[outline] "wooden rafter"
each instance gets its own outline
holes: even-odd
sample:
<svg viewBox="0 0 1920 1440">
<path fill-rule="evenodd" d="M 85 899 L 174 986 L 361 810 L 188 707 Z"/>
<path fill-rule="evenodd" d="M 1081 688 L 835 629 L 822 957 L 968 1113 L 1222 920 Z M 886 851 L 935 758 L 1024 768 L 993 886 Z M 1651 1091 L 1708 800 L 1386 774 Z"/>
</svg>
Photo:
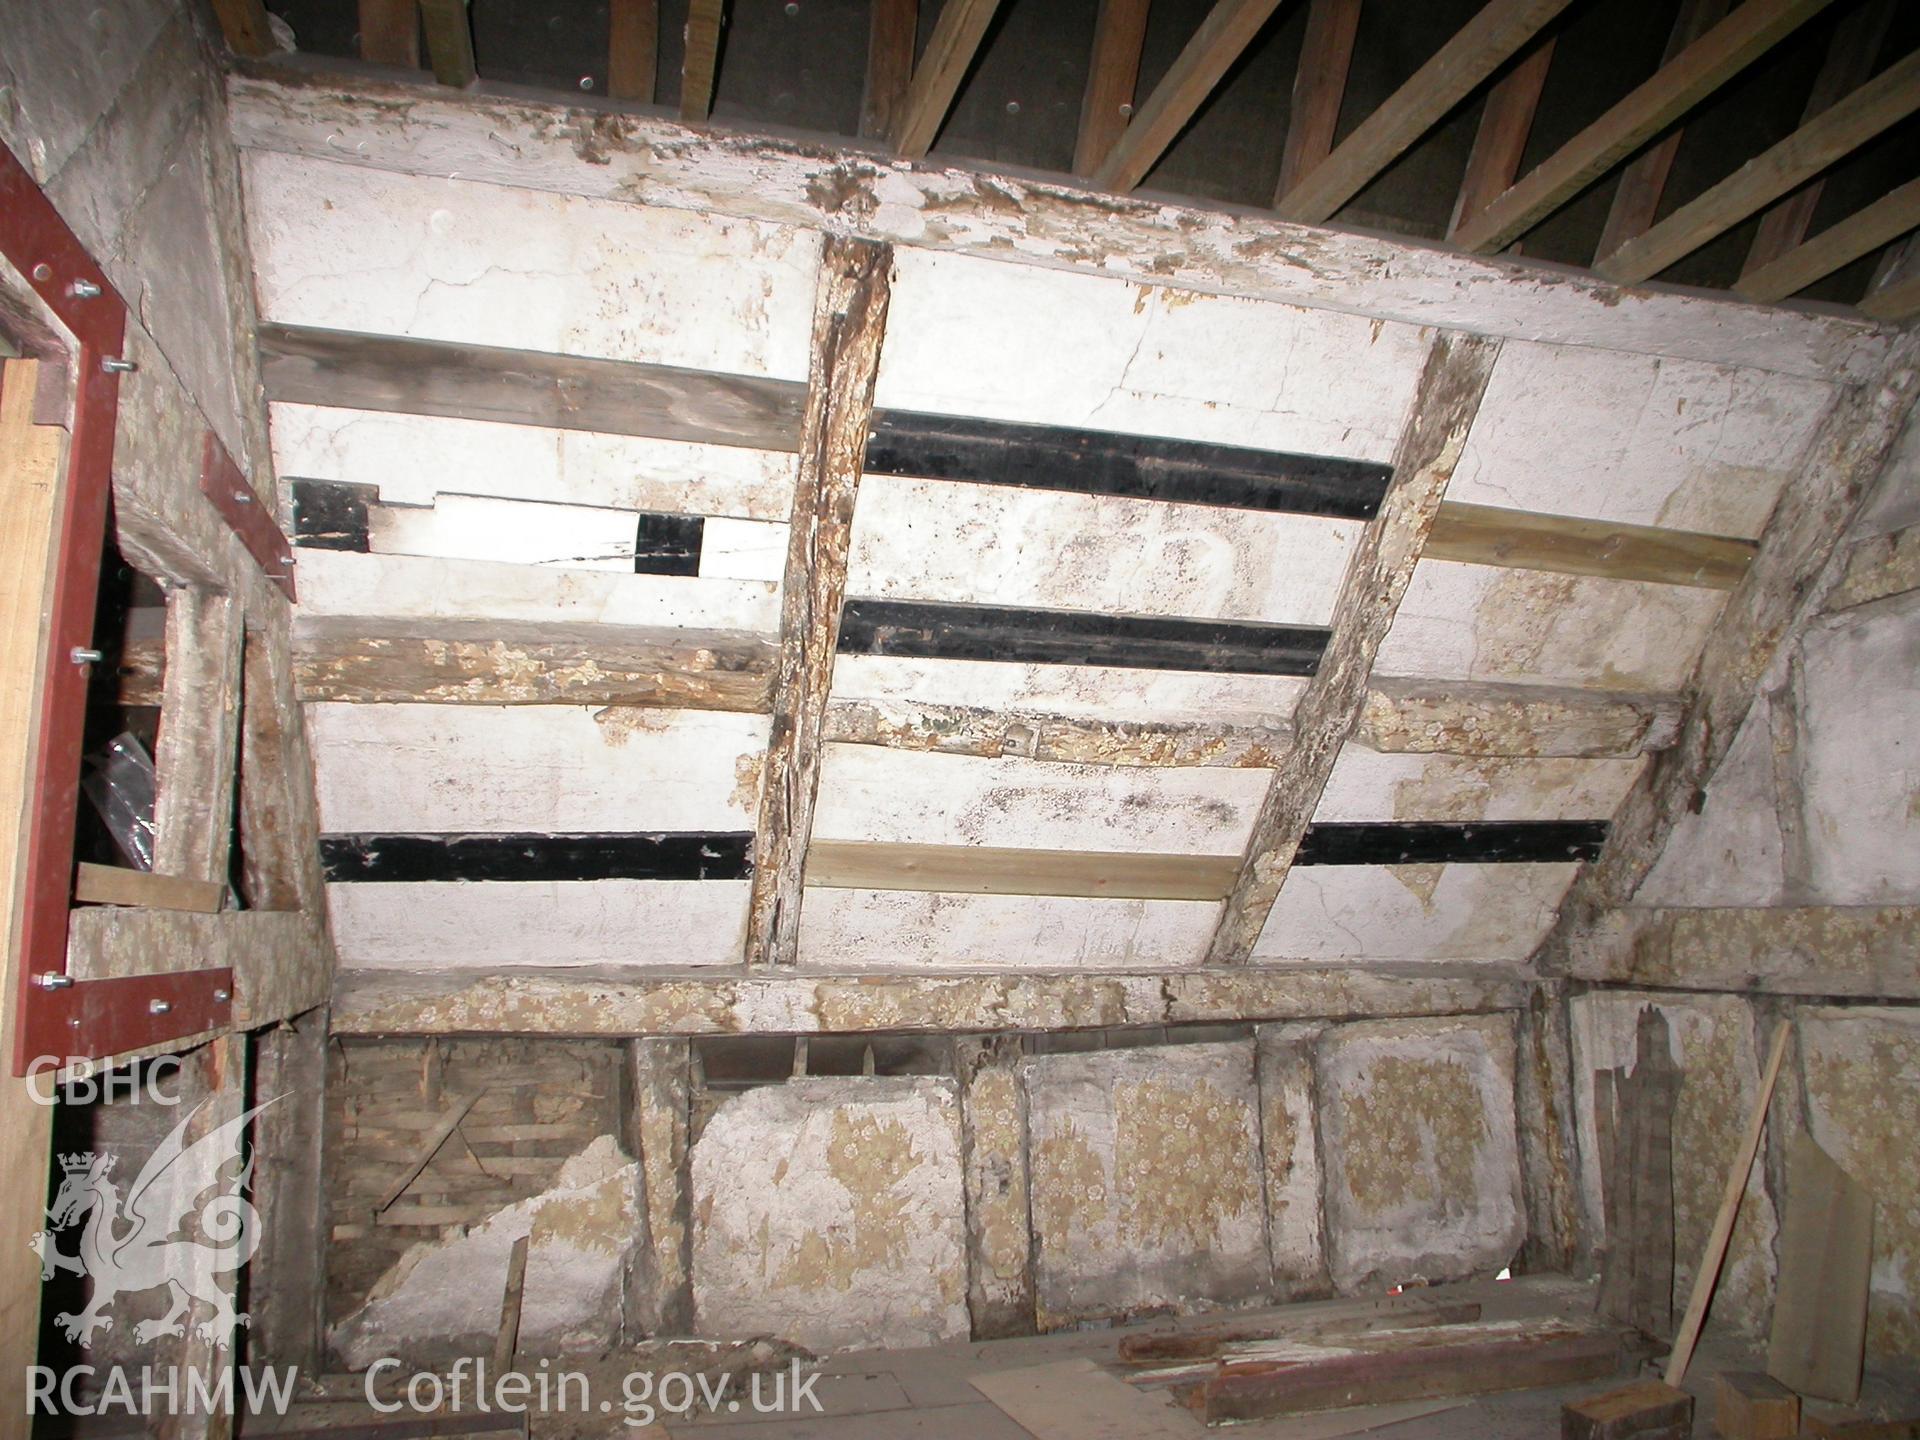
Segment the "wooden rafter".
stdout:
<svg viewBox="0 0 1920 1440">
<path fill-rule="evenodd" d="M 797 958 L 801 892 L 820 773 L 822 734 L 845 591 L 852 517 L 870 424 L 874 386 L 890 296 L 891 247 L 832 235 L 825 241 L 814 317 L 812 365 L 782 596 L 782 628 L 754 860 L 746 955 L 749 965 L 793 965 Z"/>
<path fill-rule="evenodd" d="M 1394 481 L 1374 520 L 1370 522 L 1352 558 L 1335 607 L 1334 631 L 1318 669 L 1295 710 L 1295 743 L 1270 781 L 1237 877 L 1209 946 L 1209 964 L 1242 964 L 1249 958 L 1309 824 L 1342 745 L 1354 731 L 1366 699 L 1373 660 L 1405 592 L 1478 409 L 1500 348 L 1498 342 L 1444 332 L 1432 347 L 1394 457 Z"/>
<path fill-rule="evenodd" d="M 890 134 L 904 101 L 912 78 L 917 34 L 917 0 L 871 0 L 866 70 L 858 133 L 862 138 L 883 139 Z"/>
<path fill-rule="evenodd" d="M 1276 9 L 1280 0 L 1218 0 L 1151 96 L 1137 111 L 1093 178 L 1098 185 L 1116 191 L 1130 191 L 1140 183 Z"/>
<path fill-rule="evenodd" d="M 1774 200 L 1813 178 L 1860 146 L 1920 109 L 1920 53 L 1915 51 L 1719 183 L 1595 266 L 1603 275 L 1626 283 L 1649 279 Z"/>
<path fill-rule="evenodd" d="M 1837 26 L 1801 117 L 1804 125 L 1870 79 L 1872 66 L 1881 48 L 1897 8 L 1898 0 L 1867 0 L 1854 11 L 1842 17 Z M 1784 256 L 1804 241 L 1824 187 L 1824 178 L 1818 177 L 1776 203 L 1763 215 L 1743 268 L 1743 279 Z"/>
<path fill-rule="evenodd" d="M 456 88 L 469 87 L 478 78 L 472 39 L 468 0 L 419 0 L 420 15 L 425 33 L 430 62 L 435 78 L 440 84 Z"/>
<path fill-rule="evenodd" d="M 609 0 L 609 94 L 613 99 L 646 104 L 654 103 L 657 85 L 659 15 L 658 0 Z"/>
<path fill-rule="evenodd" d="M 685 30 L 679 114 L 686 123 L 704 123 L 710 115 L 726 0 L 691 0 Z"/>
<path fill-rule="evenodd" d="M 1535 168 L 1461 228 L 1454 240 L 1467 249 L 1487 253 L 1502 249 L 1620 163 L 1773 46 L 1826 7 L 1833 0 L 1747 0 L 1720 23 Z"/>
<path fill-rule="evenodd" d="M 237 55 L 256 58 L 272 54 L 275 48 L 263 0 L 214 0 L 213 7 L 229 48 Z"/>
<path fill-rule="evenodd" d="M 1281 198 L 1276 207 L 1282 218 L 1307 222 L 1325 222 L 1530 41 L 1567 6 L 1569 0 L 1489 0 L 1419 71 L 1353 131 L 1327 159 L 1306 175 Z"/>
<path fill-rule="evenodd" d="M 1277 206 L 1304 176 L 1316 169 L 1331 155 L 1360 15 L 1361 0 L 1311 0 L 1294 84 L 1275 198 Z"/>
<path fill-rule="evenodd" d="M 359 0 L 360 55 L 364 61 L 412 69 L 420 67 L 418 0 Z"/>
<path fill-rule="evenodd" d="M 1099 169 L 1125 130 L 1133 108 L 1151 0 L 1099 0 L 1088 78 L 1083 96 L 1073 166 L 1075 175 L 1091 176 Z"/>
<path fill-rule="evenodd" d="M 1743 275 L 1734 288 L 1741 294 L 1758 302 L 1783 300 L 1848 264 L 1920 226 L 1920 180 L 1911 181 L 1762 266 Z"/>
<path fill-rule="evenodd" d="M 1447 230 L 1448 240 L 1454 239 L 1465 219 L 1481 212 L 1492 200 L 1511 186 L 1518 173 L 1553 57 L 1556 41 L 1551 35 L 1539 38 L 1518 62 L 1490 88 Z"/>
<path fill-rule="evenodd" d="M 1911 319 L 1920 314 L 1920 237 L 1913 237 L 1890 251 L 1885 264 L 1877 273 L 1872 287 L 1860 306 L 1863 312 L 1876 319 L 1896 322 Z"/>
<path fill-rule="evenodd" d="M 1670 172 L 1685 134 L 1684 127 L 1675 127 L 1632 161 L 1622 170 L 1594 256 L 1609 256 L 1623 244 L 1645 232 L 1655 221 Z M 1669 64 L 1727 14 L 1728 0 L 1683 0 L 1660 63 Z"/>
<path fill-rule="evenodd" d="M 892 139 L 893 147 L 903 155 L 915 158 L 926 155 L 947 115 L 997 9 L 1000 0 L 946 0 L 896 116 Z"/>
</svg>

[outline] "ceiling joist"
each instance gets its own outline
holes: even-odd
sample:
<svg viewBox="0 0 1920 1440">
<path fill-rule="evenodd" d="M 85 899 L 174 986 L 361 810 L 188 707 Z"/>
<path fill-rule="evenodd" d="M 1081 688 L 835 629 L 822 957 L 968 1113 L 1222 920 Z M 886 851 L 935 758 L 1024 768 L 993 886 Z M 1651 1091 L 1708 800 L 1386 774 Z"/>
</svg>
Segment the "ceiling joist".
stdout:
<svg viewBox="0 0 1920 1440">
<path fill-rule="evenodd" d="M 861 138 L 883 140 L 892 133 L 911 83 L 917 36 L 917 5 L 914 0 L 871 0 L 866 68 L 858 132 Z"/>
<path fill-rule="evenodd" d="M 899 109 L 892 135 L 893 147 L 902 155 L 917 159 L 926 154 L 950 110 L 962 82 L 977 53 L 997 9 L 1000 0 L 946 0 Z"/>
<path fill-rule="evenodd" d="M 1836 270 L 1920 227 L 1920 180 L 1911 181 L 1761 267 L 1741 277 L 1736 292 L 1755 301 L 1776 301 L 1788 298 Z"/>
<path fill-rule="evenodd" d="M 692 124 L 704 123 L 710 115 L 726 0 L 690 0 L 688 18 L 686 22 L 679 112 L 682 121 Z"/>
<path fill-rule="evenodd" d="M 419 0 L 419 8 L 432 70 L 438 83 L 458 90 L 470 86 L 478 79 L 472 37 L 468 0 Z"/>
<path fill-rule="evenodd" d="M 408 69 L 418 69 L 420 65 L 419 36 L 419 13 L 417 0 L 359 0 L 358 14 L 361 58 L 371 63 L 385 64 Z"/>
<path fill-rule="evenodd" d="M 1477 214 L 1516 179 L 1552 61 L 1557 40 L 1550 34 L 1537 40 L 1518 62 L 1490 88 L 1448 226 L 1447 239 L 1454 240 L 1464 219 Z"/>
<path fill-rule="evenodd" d="M 1096 173 L 1126 129 L 1133 110 L 1151 0 L 1100 0 L 1096 21 L 1087 83 L 1083 95 L 1073 166 L 1074 174 L 1085 178 Z"/>
<path fill-rule="evenodd" d="M 609 93 L 613 99 L 651 105 L 656 96 L 659 17 L 657 0 L 609 0 Z"/>
<path fill-rule="evenodd" d="M 1360 16 L 1361 0 L 1311 0 L 1302 47 L 1292 92 L 1275 201 L 1277 206 L 1303 177 L 1319 167 L 1332 152 Z"/>
</svg>

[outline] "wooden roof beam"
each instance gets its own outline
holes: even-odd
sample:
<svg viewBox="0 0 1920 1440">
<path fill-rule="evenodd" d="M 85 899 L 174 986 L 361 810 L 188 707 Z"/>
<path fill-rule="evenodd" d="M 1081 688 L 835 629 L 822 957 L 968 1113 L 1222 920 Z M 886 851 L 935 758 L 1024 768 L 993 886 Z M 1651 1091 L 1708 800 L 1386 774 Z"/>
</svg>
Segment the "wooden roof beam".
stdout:
<svg viewBox="0 0 1920 1440">
<path fill-rule="evenodd" d="M 1872 138 L 1920 110 L 1920 50 L 1893 66 L 1640 236 L 1594 266 L 1604 276 L 1629 284 L 1649 279 L 1771 202 L 1810 180 Z"/>
<path fill-rule="evenodd" d="M 1311 0 L 1293 89 L 1274 204 L 1278 205 L 1299 180 L 1322 164 L 1331 153 L 1347 82 L 1362 0 Z"/>
<path fill-rule="evenodd" d="M 472 39 L 468 0 L 419 0 L 419 9 L 426 36 L 429 58 L 436 81 L 451 88 L 462 89 L 472 86 L 478 78 Z"/>
<path fill-rule="evenodd" d="M 658 60 L 658 0 L 609 0 L 609 94 L 613 99 L 642 104 L 653 104 L 656 95 Z"/>
<path fill-rule="evenodd" d="M 1151 0 L 1100 0 L 1089 70 L 1077 132 L 1073 169 L 1076 176 L 1092 176 L 1114 149 L 1132 114 Z"/>
<path fill-rule="evenodd" d="M 1848 264 L 1920 226 L 1920 179 L 1902 186 L 1761 267 L 1742 276 L 1735 286 L 1737 293 L 1759 302 L 1783 300 Z"/>
<path fill-rule="evenodd" d="M 1363 121 L 1332 154 L 1283 195 L 1275 207 L 1283 218 L 1310 223 L 1325 222 L 1519 51 L 1565 8 L 1569 0 L 1491 0 L 1390 98 Z"/>
<path fill-rule="evenodd" d="M 914 159 L 926 155 L 946 118 L 997 9 L 999 0 L 946 0 L 899 109 L 891 139 L 896 151 Z"/>
<path fill-rule="evenodd" d="M 1789 34 L 1828 6 L 1833 0 L 1747 0 L 1720 23 L 1525 176 L 1459 229 L 1454 242 L 1470 250 L 1489 253 L 1503 249 L 1632 154 Z"/>
<path fill-rule="evenodd" d="M 1548 35 L 1540 39 L 1488 92 L 1475 140 L 1448 225 L 1447 238 L 1452 241 L 1466 218 L 1476 215 L 1515 181 L 1553 57 L 1556 39 Z"/>
<path fill-rule="evenodd" d="M 890 134 L 903 107 L 912 77 L 917 36 L 917 0 L 871 0 L 867 59 L 858 133 L 864 139 L 884 139 Z"/>
<path fill-rule="evenodd" d="M 275 47 L 263 0 L 213 0 L 213 7 L 228 47 L 236 55 L 257 58 L 273 54 Z"/>
<path fill-rule="evenodd" d="M 361 59 L 369 62 L 411 69 L 420 68 L 418 0 L 359 0 L 358 11 Z"/>
<path fill-rule="evenodd" d="M 1124 193 L 1135 188 L 1158 161 L 1277 8 L 1281 0 L 1218 0 L 1147 101 L 1139 108 L 1093 178 L 1100 187 Z"/>
<path fill-rule="evenodd" d="M 690 0 L 688 19 L 686 23 L 679 111 L 682 121 L 695 124 L 704 123 L 710 115 L 726 0 Z"/>
</svg>

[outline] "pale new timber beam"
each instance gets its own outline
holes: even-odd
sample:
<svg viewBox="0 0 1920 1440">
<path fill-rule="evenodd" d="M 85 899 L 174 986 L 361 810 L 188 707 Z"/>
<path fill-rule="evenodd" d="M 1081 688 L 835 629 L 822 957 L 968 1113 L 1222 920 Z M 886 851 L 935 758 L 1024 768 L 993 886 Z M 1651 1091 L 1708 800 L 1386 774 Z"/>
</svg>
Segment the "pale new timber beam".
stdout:
<svg viewBox="0 0 1920 1440">
<path fill-rule="evenodd" d="M 478 78 L 472 40 L 468 0 L 419 0 L 419 9 L 425 32 L 431 66 L 436 79 L 440 84 L 455 88 L 470 87 Z"/>
<path fill-rule="evenodd" d="M 1920 50 L 1899 62 L 1634 240 L 1598 262 L 1594 268 L 1603 275 L 1629 284 L 1649 279 L 1769 203 L 1818 174 L 1879 134 L 1920 110 Z"/>
<path fill-rule="evenodd" d="M 609 94 L 613 99 L 646 104 L 654 103 L 657 84 L 659 16 L 658 0 L 609 0 Z"/>
<path fill-rule="evenodd" d="M 891 247 L 830 235 L 824 243 L 813 326 L 811 371 L 782 596 L 781 638 L 773 699 L 773 717 L 764 770 L 745 954 L 749 965 L 791 965 L 796 963 L 803 882 L 820 774 L 822 734 L 844 600 L 852 516 L 870 428 L 873 395 L 890 296 Z"/>
<path fill-rule="evenodd" d="M 1491 252 L 1504 248 L 1630 155 L 1801 25 L 1823 10 L 1833 0 L 1747 0 L 1705 35 L 1535 168 L 1462 228 L 1455 242 L 1472 251 Z"/>
<path fill-rule="evenodd" d="M 1861 907 L 1626 908 L 1608 913 L 1567 955 L 1568 974 L 1583 980 L 1662 988 L 1771 994 L 1920 999 L 1920 907 Z"/>
<path fill-rule="evenodd" d="M 1684 127 L 1675 127 L 1633 160 L 1622 170 L 1594 256 L 1609 256 L 1623 244 L 1645 232 L 1655 221 L 1674 160 L 1685 134 Z M 1728 0 L 1683 0 L 1660 63 L 1668 65 L 1728 13 Z"/>
<path fill-rule="evenodd" d="M 1311 0 L 1292 93 L 1274 204 L 1278 205 L 1303 177 L 1313 171 L 1331 154 L 1346 86 L 1362 0 Z"/>
<path fill-rule="evenodd" d="M 894 150 L 914 159 L 926 155 L 947 115 L 997 9 L 999 0 L 946 0 L 899 109 L 891 137 Z"/>
<path fill-rule="evenodd" d="M 1453 240 L 1466 219 L 1477 214 L 1510 186 L 1516 178 L 1554 54 L 1555 37 L 1542 37 L 1488 92 L 1473 146 L 1448 226 L 1447 239 Z"/>
<path fill-rule="evenodd" d="M 1912 237 L 1891 252 L 1884 267 L 1876 277 L 1873 287 L 1860 303 L 1860 308 L 1865 314 L 1880 320 L 1895 322 L 1909 320 L 1920 314 L 1920 237 Z"/>
<path fill-rule="evenodd" d="M 213 8 L 228 46 L 237 55 L 256 58 L 272 54 L 276 49 L 263 0 L 213 0 Z"/>
<path fill-rule="evenodd" d="M 1920 226 L 1920 179 L 1902 186 L 1765 265 L 1745 273 L 1735 285 L 1737 293 L 1760 302 L 1783 300 L 1848 264 Z"/>
<path fill-rule="evenodd" d="M 1137 186 L 1185 126 L 1277 8 L 1281 0 L 1218 0 L 1147 101 L 1138 109 L 1094 176 L 1094 182 L 1103 188 L 1126 193 Z"/>
<path fill-rule="evenodd" d="M 1084 89 L 1072 169 L 1078 176 L 1091 176 L 1100 168 L 1125 130 L 1133 108 L 1151 0 L 1099 0 L 1087 85 Z"/>
<path fill-rule="evenodd" d="M 1679 698 L 1558 687 L 1374 677 L 1352 741 L 1379 752 L 1528 757 L 1627 758 L 1666 749 L 1678 733 L 1681 708 Z"/>
<path fill-rule="evenodd" d="M 1900 0 L 1867 0 L 1839 20 L 1802 115 L 1802 124 L 1813 119 L 1868 80 Z M 1804 242 L 1824 187 L 1824 178 L 1816 178 L 1769 208 L 1761 220 L 1743 268 L 1742 280 L 1776 261 Z"/>
<path fill-rule="evenodd" d="M 1800 632 L 1842 580 L 1849 557 L 1838 545 L 1882 475 L 1920 392 L 1920 335 L 1902 335 L 1878 383 L 1843 388 L 1831 403 L 1800 470 L 1782 490 L 1749 571 L 1735 587 L 1696 661 L 1686 691 L 1686 705 L 1677 742 L 1648 765 L 1615 813 L 1601 857 L 1580 871 L 1535 959 L 1545 973 L 1565 971 L 1568 956 L 1589 942 L 1608 911 L 1629 901 L 1658 861 L 1680 816 L 1697 811 L 1780 647 Z"/>
<path fill-rule="evenodd" d="M 1443 333 L 1433 344 L 1394 455 L 1394 481 L 1356 548 L 1334 609 L 1333 632 L 1320 664 L 1294 712 L 1295 743 L 1269 784 L 1234 885 L 1209 946 L 1208 963 L 1232 965 L 1247 961 L 1300 845 L 1341 748 L 1359 721 L 1375 656 L 1407 587 L 1476 415 L 1500 347 L 1486 338 Z"/>
<path fill-rule="evenodd" d="M 1532 984 L 1515 971 L 1479 964 L 1469 967 L 1425 964 L 1373 970 L 1355 966 L 1249 967 L 1234 971 L 1034 972 L 994 975 L 632 975 L 581 970 L 500 972 L 445 970 L 427 974 L 344 970 L 338 977 L 330 1028 L 337 1034 L 483 1033 L 654 1036 L 769 1032 L 787 1034 L 1085 1029 L 1215 1022 L 1240 1023 L 1322 1017 L 1405 1017 L 1512 1010 L 1526 1004 Z"/>
<path fill-rule="evenodd" d="M 1735 538 L 1518 511 L 1505 508 L 1449 501 L 1441 505 L 1423 554 L 1430 559 L 1704 588 L 1731 589 L 1745 572 L 1755 550 L 1753 542 Z"/>
<path fill-rule="evenodd" d="M 917 0 L 871 0 L 866 69 L 858 133 L 862 138 L 883 139 L 891 133 L 911 83 L 917 34 Z"/>
<path fill-rule="evenodd" d="M 1419 70 L 1355 130 L 1331 155 L 1282 196 L 1275 208 L 1284 219 L 1308 222 L 1325 222 L 1531 40 L 1568 5 L 1569 0 L 1491 0 Z"/>
<path fill-rule="evenodd" d="M 183 587 L 172 594 L 166 607 L 166 656 L 158 743 L 155 756 L 156 782 L 153 865 L 156 871 L 186 879 L 224 883 L 230 873 L 238 746 L 244 636 L 242 604 L 236 597 Z"/>
<path fill-rule="evenodd" d="M 811 888 L 1196 901 L 1218 901 L 1227 895 L 1239 867 L 1239 857 L 1111 852 L 1074 852 L 979 846 L 814 840 L 808 856 L 805 883 Z"/>
<path fill-rule="evenodd" d="M 705 122 L 710 114 L 726 0 L 691 0 L 685 30 L 679 113 L 684 122 L 696 124 Z"/>
<path fill-rule="evenodd" d="M 417 0 L 360 0 L 358 9 L 361 59 L 369 62 L 411 69 L 419 69 L 419 14 Z"/>
</svg>

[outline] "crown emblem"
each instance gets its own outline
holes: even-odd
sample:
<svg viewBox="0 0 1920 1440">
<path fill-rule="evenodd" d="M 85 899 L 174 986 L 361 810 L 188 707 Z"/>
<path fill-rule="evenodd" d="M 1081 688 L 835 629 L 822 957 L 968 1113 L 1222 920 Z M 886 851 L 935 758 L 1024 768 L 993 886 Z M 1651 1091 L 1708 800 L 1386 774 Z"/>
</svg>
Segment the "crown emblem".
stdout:
<svg viewBox="0 0 1920 1440">
<path fill-rule="evenodd" d="M 87 1173 L 96 1158 L 91 1151 L 77 1153 L 61 1153 L 58 1160 L 64 1173 L 71 1174 Z M 113 1159 L 109 1156 L 101 1163 L 101 1173 L 106 1173 L 112 1169 Z"/>
</svg>

